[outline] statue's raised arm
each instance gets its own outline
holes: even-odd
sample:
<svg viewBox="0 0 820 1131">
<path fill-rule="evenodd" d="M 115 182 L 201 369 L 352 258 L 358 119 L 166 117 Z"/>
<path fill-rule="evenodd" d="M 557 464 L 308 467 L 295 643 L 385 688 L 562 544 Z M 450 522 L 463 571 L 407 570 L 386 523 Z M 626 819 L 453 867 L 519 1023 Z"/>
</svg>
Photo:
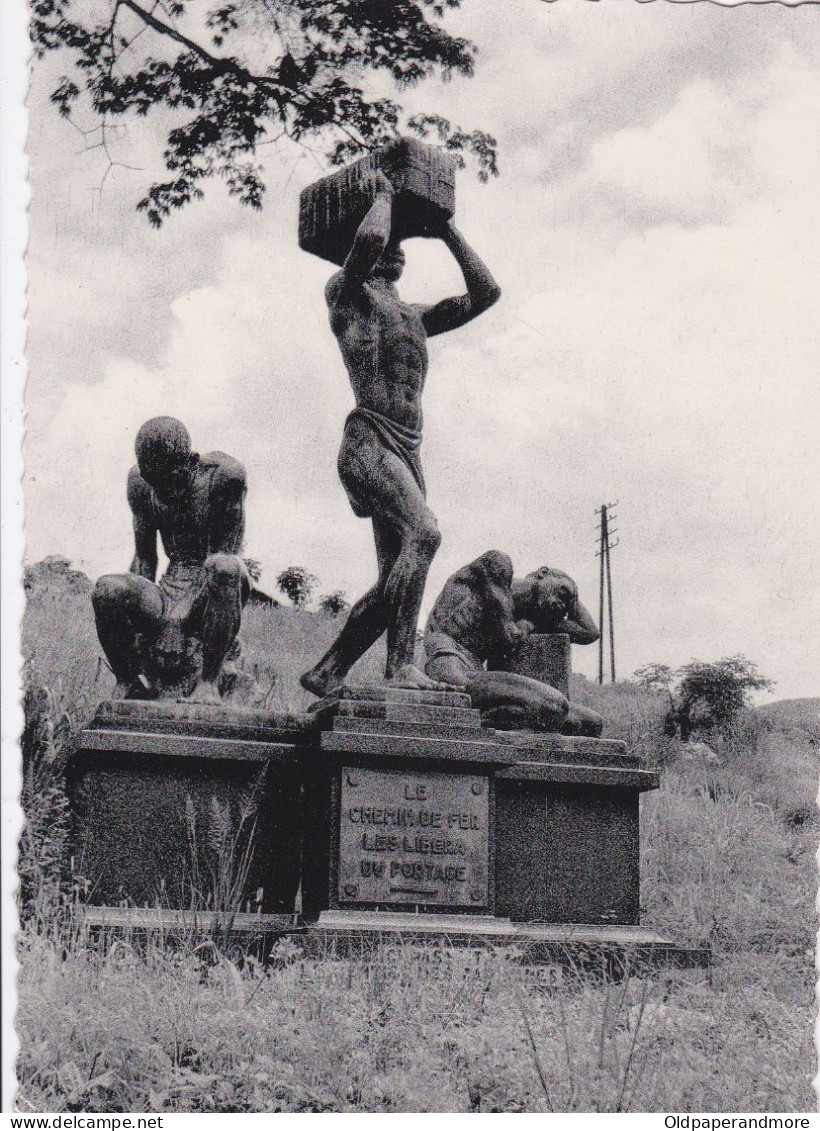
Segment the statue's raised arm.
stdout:
<svg viewBox="0 0 820 1131">
<path fill-rule="evenodd" d="M 599 630 L 591 614 L 578 599 L 576 594 L 576 600 L 574 609 L 568 613 L 566 621 L 560 624 L 558 631 L 566 632 L 569 636 L 572 644 L 585 645 L 594 643 L 598 640 L 600 635 Z"/>
<path fill-rule="evenodd" d="M 501 290 L 489 270 L 452 222 L 448 221 L 439 231 L 431 234 L 438 235 L 451 252 L 462 272 L 467 289 L 465 294 L 444 299 L 432 305 L 420 308 L 423 322 L 428 337 L 444 333 L 462 326 L 478 316 L 497 302 L 501 294 Z"/>
<path fill-rule="evenodd" d="M 346 289 L 361 287 L 365 283 L 388 244 L 390 239 L 392 223 L 393 186 L 384 173 L 377 171 L 373 176 L 375 195 L 371 206 L 358 228 L 351 249 L 346 258 L 341 272 L 332 278 L 328 287 L 337 289 L 340 285 Z"/>
<path fill-rule="evenodd" d="M 601 736 L 602 718 L 581 704 L 570 704 L 566 694 L 550 683 L 515 670 L 528 630 L 536 625 L 539 633 L 567 633 L 578 644 L 597 637 L 597 627 L 579 601 L 576 583 L 564 572 L 546 566 L 522 579 L 514 579 L 511 560 L 507 555 L 492 549 L 451 576 L 434 605 L 425 630 L 426 673 L 434 679 L 465 687 L 486 726 L 529 729 L 592 737 Z"/>
</svg>

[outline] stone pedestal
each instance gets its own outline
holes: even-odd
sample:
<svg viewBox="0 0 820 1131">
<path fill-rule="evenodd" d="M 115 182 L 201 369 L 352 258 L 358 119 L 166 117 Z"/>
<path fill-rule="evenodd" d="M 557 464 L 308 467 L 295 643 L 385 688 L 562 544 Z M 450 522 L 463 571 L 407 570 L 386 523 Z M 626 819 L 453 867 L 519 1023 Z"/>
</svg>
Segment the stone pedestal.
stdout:
<svg viewBox="0 0 820 1131">
<path fill-rule="evenodd" d="M 565 633 L 532 634 L 521 643 L 509 665 L 510 671 L 548 684 L 569 698 L 571 665 L 571 644 L 569 635 Z"/>
<path fill-rule="evenodd" d="M 76 855 L 92 885 L 90 914 L 102 923 L 127 913 L 133 923 L 166 907 L 181 915 L 198 893 L 216 901 L 231 896 L 243 922 L 256 915 L 298 917 L 310 937 L 380 937 L 387 932 L 470 941 L 512 939 L 537 958 L 573 942 L 586 948 L 611 934 L 612 946 L 632 944 L 666 954 L 672 944 L 639 927 L 639 794 L 658 785 L 658 777 L 616 741 L 488 730 L 465 694 L 416 692 L 375 686 L 343 688 L 300 717 L 177 704 L 104 704 L 82 739 L 71 769 Z"/>
<path fill-rule="evenodd" d="M 638 924 L 639 918 L 639 793 L 658 786 L 658 774 L 645 769 L 621 742 L 481 729 L 480 715 L 463 695 L 439 693 L 435 696 L 380 689 L 345 689 L 321 703 L 315 712 L 322 721 L 321 745 L 333 769 L 328 812 L 332 831 L 328 875 L 327 908 L 399 909 L 411 904 L 417 911 L 481 912 L 523 922 Z M 360 797 L 363 787 L 371 810 L 363 816 Z M 378 691 L 382 700 L 363 698 Z"/>
<path fill-rule="evenodd" d="M 118 702 L 102 704 L 91 726 L 83 732 L 69 771 L 75 867 L 90 882 L 90 901 L 97 906 L 182 910 L 195 906 L 223 911 L 229 905 L 243 912 L 292 913 L 299 883 L 301 776 L 297 752 L 308 736 L 304 720 L 202 705 L 167 702 Z"/>
</svg>

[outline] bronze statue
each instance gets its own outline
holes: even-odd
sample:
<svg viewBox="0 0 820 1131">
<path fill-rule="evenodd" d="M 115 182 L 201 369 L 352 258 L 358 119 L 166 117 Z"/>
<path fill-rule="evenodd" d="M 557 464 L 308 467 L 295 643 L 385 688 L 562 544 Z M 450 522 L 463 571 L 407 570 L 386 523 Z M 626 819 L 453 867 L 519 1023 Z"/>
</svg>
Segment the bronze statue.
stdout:
<svg viewBox="0 0 820 1131">
<path fill-rule="evenodd" d="M 406 260 L 399 241 L 391 237 L 392 184 L 382 172 L 375 173 L 375 199 L 358 230 L 342 270 L 333 276 L 325 289 L 331 326 L 339 344 L 358 405 L 347 418 L 337 467 L 355 515 L 372 518 L 379 573 L 375 586 L 354 605 L 339 636 L 324 657 L 300 681 L 307 690 L 322 696 L 340 684 L 354 663 L 386 632 L 387 642 L 386 682 L 402 687 L 435 689 L 439 685 L 413 664 L 417 622 L 426 576 L 441 539 L 435 517 L 425 501 L 425 486 L 419 456 L 422 424 L 421 397 L 428 366 L 426 338 L 463 326 L 496 302 L 501 292 L 485 266 L 449 220 L 424 234 L 441 239 L 452 253 L 464 276 L 467 293 L 426 306 L 401 302 L 395 287 Z"/>
<path fill-rule="evenodd" d="M 99 639 L 117 681 L 113 698 L 171 698 L 183 695 L 197 702 L 219 702 L 218 681 L 224 660 L 236 645 L 242 609 L 251 591 L 250 579 L 238 553 L 244 538 L 245 468 L 234 458 L 218 451 L 201 456 L 191 450 L 190 434 L 181 422 L 171 417 L 156 417 L 141 425 L 135 443 L 137 462 L 128 475 L 127 496 L 133 519 L 135 555 L 128 573 L 105 575 L 98 580 L 92 597 Z M 167 571 L 156 585 L 158 532 L 169 561 Z"/>
<path fill-rule="evenodd" d="M 602 728 L 601 717 L 589 709 L 570 703 L 565 695 L 548 684 L 508 670 L 519 644 L 530 634 L 564 633 L 575 644 L 591 644 L 599 638 L 598 628 L 580 601 L 575 583 L 565 572 L 544 567 L 522 579 L 514 579 L 510 556 L 490 550 L 449 577 L 432 610 L 425 630 L 426 672 L 432 679 L 464 687 L 490 724 L 598 737 Z"/>
</svg>

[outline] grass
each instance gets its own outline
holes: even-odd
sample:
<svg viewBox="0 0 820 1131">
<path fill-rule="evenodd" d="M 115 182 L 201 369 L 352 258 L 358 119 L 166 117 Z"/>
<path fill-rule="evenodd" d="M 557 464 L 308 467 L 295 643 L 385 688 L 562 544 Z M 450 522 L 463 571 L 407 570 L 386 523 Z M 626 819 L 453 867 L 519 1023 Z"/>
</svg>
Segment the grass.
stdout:
<svg viewBox="0 0 820 1131">
<path fill-rule="evenodd" d="M 41 1111 L 641 1111 L 810 1110 L 811 1038 L 808 1017 L 810 982 L 807 965 L 770 954 L 719 961 L 711 985 L 702 974 L 658 974 L 611 984 L 570 972 L 560 986 L 542 985 L 505 950 L 472 951 L 428 946 L 380 947 L 365 961 L 305 958 L 297 943 L 280 944 L 271 966 L 164 947 L 148 952 L 119 941 L 105 953 L 77 939 L 68 959 L 46 937 L 29 938 L 20 981 L 20 1109 Z"/>
<path fill-rule="evenodd" d="M 74 734 L 112 678 L 100 665 L 86 594 L 34 592 L 24 626 L 30 701 L 28 828 L 23 860 L 33 876 L 20 939 L 18 1105 L 21 1111 L 473 1111 L 808 1111 L 814 1107 L 813 1003 L 817 822 L 817 747 L 812 731 L 753 712 L 709 758 L 660 735 L 664 703 L 628 684 L 600 687 L 576 679 L 574 696 L 603 712 L 608 736 L 625 738 L 663 769 L 661 789 L 642 797 L 642 922 L 681 941 L 711 943 L 713 972 L 658 972 L 613 983 L 569 969 L 559 981 L 522 966 L 514 950 L 470 951 L 432 944 L 376 947 L 365 960 L 306 954 L 296 937 L 280 940 L 267 963 L 198 934 L 142 940 L 125 936 L 102 948 L 67 911 L 77 895 L 59 874 L 61 802 L 59 775 Z M 318 615 L 253 607 L 245 617 L 243 667 L 259 674 L 257 694 L 271 706 L 293 711 L 305 702 L 296 677 L 326 648 L 339 623 Z M 377 676 L 377 655 L 357 678 Z"/>
</svg>

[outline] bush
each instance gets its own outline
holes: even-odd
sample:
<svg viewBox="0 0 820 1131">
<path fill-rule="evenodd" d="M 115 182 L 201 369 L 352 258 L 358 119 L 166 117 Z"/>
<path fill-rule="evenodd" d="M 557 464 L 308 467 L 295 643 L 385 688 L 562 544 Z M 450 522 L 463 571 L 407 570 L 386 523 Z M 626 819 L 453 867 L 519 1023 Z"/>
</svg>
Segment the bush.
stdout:
<svg viewBox="0 0 820 1131">
<path fill-rule="evenodd" d="M 297 608 L 302 608 L 308 604 L 318 582 L 318 578 L 307 571 L 304 567 L 290 566 L 277 576 L 277 585 L 281 592 L 290 599 Z"/>
<path fill-rule="evenodd" d="M 19 844 L 18 872 L 20 883 L 18 898 L 22 918 L 48 917 L 49 910 L 60 903 L 62 885 L 67 875 L 69 844 L 69 812 L 63 772 L 73 737 L 70 717 L 58 704 L 53 693 L 47 688 L 29 683 L 24 692 L 24 730 L 21 739 L 22 771 L 21 805 L 25 821 Z"/>
<path fill-rule="evenodd" d="M 760 675 L 754 663 L 742 655 L 734 655 L 715 662 L 693 661 L 675 671 L 666 665 L 654 663 L 646 665 L 635 672 L 633 678 L 640 687 L 660 694 L 668 705 L 665 726 L 666 733 L 673 737 L 678 727 L 684 742 L 693 731 L 714 731 L 728 735 L 743 710 L 749 708 L 749 693 L 753 691 L 772 690 L 774 683 Z"/>
<path fill-rule="evenodd" d="M 722 768 L 685 763 L 664 771 L 661 790 L 644 795 L 641 802 L 642 864 L 642 900 L 647 920 L 654 928 L 673 937 L 712 945 L 718 955 L 757 950 L 804 956 L 812 944 L 814 927 L 809 912 L 814 869 L 810 840 L 815 831 L 805 830 L 797 840 L 771 805 L 756 799 L 746 783 Z"/>
<path fill-rule="evenodd" d="M 345 591 L 339 590 L 330 594 L 324 595 L 320 598 L 319 605 L 320 611 L 330 616 L 337 617 L 350 608 L 350 604 L 346 599 Z"/>
<path fill-rule="evenodd" d="M 20 966 L 18 1009 L 20 1103 L 36 1111 L 676 1111 L 808 1111 L 813 1101 L 812 1001 L 817 769 L 814 733 L 756 712 L 740 712 L 712 763 L 663 734 L 664 698 L 631 683 L 598 686 L 574 676 L 571 695 L 604 715 L 606 737 L 622 738 L 654 764 L 664 764 L 660 789 L 641 798 L 643 923 L 676 941 L 711 942 L 715 963 L 711 974 L 662 972 L 613 984 L 572 970 L 560 980 L 522 969 L 514 949 L 475 951 L 412 945 L 377 947 L 362 961 L 306 954 L 297 938 L 280 941 L 267 963 L 233 952 L 218 933 L 94 939 L 69 912 L 77 893 L 66 877 L 65 801 L 61 771 L 75 734 L 113 682 L 100 657 L 87 592 L 47 585 L 31 588 L 24 624 L 26 707 L 24 803 L 28 819 L 20 849 L 27 917 L 19 937 Z M 243 614 L 243 662 L 270 676 L 269 709 L 301 710 L 312 700 L 297 679 L 326 650 L 338 626 L 319 613 L 254 605 Z M 238 876 L 251 848 L 252 811 L 231 826 L 223 809 L 191 816 L 192 886 L 206 905 L 230 908 Z M 361 661 L 350 677 L 364 683 L 382 677 L 383 643 Z"/>
<path fill-rule="evenodd" d="M 717 967 L 710 982 L 702 973 L 663 972 L 613 983 L 569 969 L 556 980 L 519 965 L 517 952 L 503 946 L 480 951 L 434 945 L 379 945 L 359 961 L 305 954 L 298 940 L 278 943 L 268 964 L 154 946 L 143 954 L 125 937 L 104 950 L 91 948 L 83 938 L 60 960 L 42 937 L 24 937 L 19 985 L 20 1100 L 33 1111 L 349 1112 L 802 1111 L 811 1109 L 811 988 L 807 970 L 760 955 Z"/>
</svg>

